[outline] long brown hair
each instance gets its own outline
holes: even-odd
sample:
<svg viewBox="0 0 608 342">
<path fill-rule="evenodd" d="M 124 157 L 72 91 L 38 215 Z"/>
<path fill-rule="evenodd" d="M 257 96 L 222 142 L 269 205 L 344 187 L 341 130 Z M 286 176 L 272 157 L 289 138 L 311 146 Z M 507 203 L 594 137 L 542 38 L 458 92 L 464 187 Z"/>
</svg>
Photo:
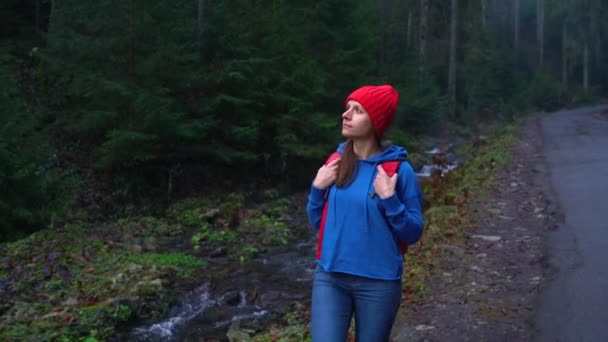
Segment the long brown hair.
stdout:
<svg viewBox="0 0 608 342">
<path fill-rule="evenodd" d="M 357 161 L 357 157 L 354 150 L 354 144 L 352 139 L 348 139 L 345 146 L 341 157 L 336 180 L 336 184 L 339 188 L 347 185 L 351 182 L 354 177 L 356 171 Z"/>
<path fill-rule="evenodd" d="M 336 183 L 337 187 L 343 187 L 349 184 L 353 179 L 356 173 L 357 169 L 357 164 L 358 158 L 354 150 L 354 143 L 352 139 L 347 139 L 341 158 L 335 183 Z M 381 140 L 376 137 L 376 143 L 381 151 L 388 146 L 390 142 Z"/>
</svg>

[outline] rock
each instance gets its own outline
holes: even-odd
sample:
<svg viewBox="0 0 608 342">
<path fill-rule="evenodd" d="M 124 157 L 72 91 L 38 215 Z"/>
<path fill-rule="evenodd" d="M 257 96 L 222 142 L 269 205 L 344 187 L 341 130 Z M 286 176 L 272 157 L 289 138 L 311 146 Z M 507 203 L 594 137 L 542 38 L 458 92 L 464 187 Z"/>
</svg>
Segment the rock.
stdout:
<svg viewBox="0 0 608 342">
<path fill-rule="evenodd" d="M 2 260 L 2 264 L 3 268 L 8 269 L 9 269 L 11 264 L 10 261 L 9 257 L 3 257 Z"/>
<path fill-rule="evenodd" d="M 160 287 L 158 288 L 162 287 L 162 280 L 158 278 L 153 280 L 149 282 L 148 281 L 148 285 L 158 287 Z"/>
<path fill-rule="evenodd" d="M 143 249 L 142 248 L 140 245 L 133 245 L 130 250 L 131 250 L 132 253 L 137 254 L 141 254 Z"/>
<path fill-rule="evenodd" d="M 415 328 L 415 330 L 420 331 L 425 331 L 429 330 L 436 329 L 436 327 L 428 325 L 417 325 Z"/>
<path fill-rule="evenodd" d="M 238 291 L 232 291 L 224 294 L 221 298 L 219 302 L 221 304 L 223 304 L 233 306 L 237 306 L 241 301 L 241 293 Z"/>
<path fill-rule="evenodd" d="M 230 342 L 235 342 L 250 341 L 250 335 L 240 329 L 240 323 L 241 322 L 237 321 L 231 324 L 226 335 L 229 341 Z"/>
<path fill-rule="evenodd" d="M 128 271 L 131 273 L 137 273 L 141 271 L 142 271 L 143 267 L 140 265 L 132 263 L 128 267 Z"/>
<path fill-rule="evenodd" d="M 463 248 L 455 246 L 449 245 L 440 245 L 441 250 L 442 249 L 450 252 L 457 256 L 461 257 L 465 255 L 465 251 Z"/>
<path fill-rule="evenodd" d="M 59 312 L 52 312 L 50 313 L 45 315 L 40 318 L 43 320 L 52 319 L 61 315 L 61 313 Z"/>
<path fill-rule="evenodd" d="M 473 238 L 480 239 L 486 241 L 493 242 L 497 242 L 503 239 L 499 236 L 481 235 L 476 235 L 478 234 L 470 236 Z"/>
<path fill-rule="evenodd" d="M 541 165 L 538 164 L 536 165 L 532 168 L 532 171 L 535 173 L 544 173 L 545 171 L 545 167 Z"/>
<path fill-rule="evenodd" d="M 79 302 L 78 299 L 74 298 L 68 298 L 67 300 L 62 303 L 62 305 L 67 306 L 74 306 L 78 305 Z"/>
<path fill-rule="evenodd" d="M 273 305 L 273 304 L 278 302 L 282 299 L 284 299 L 288 296 L 279 291 L 268 291 L 259 296 L 259 300 L 258 301 L 260 306 L 264 307 L 268 307 Z"/>
<path fill-rule="evenodd" d="M 137 292 L 144 293 L 155 292 L 162 289 L 162 280 L 158 278 L 150 281 L 140 281 L 136 286 L 131 289 L 132 292 Z"/>
<path fill-rule="evenodd" d="M 0 315 L 2 315 L 12 307 L 10 304 L 6 303 L 5 303 L 0 300 Z"/>
<path fill-rule="evenodd" d="M 216 257 L 222 257 L 227 255 L 228 254 L 228 250 L 227 247 L 218 247 L 212 252 L 210 256 L 215 258 Z"/>
<path fill-rule="evenodd" d="M 199 214 L 199 219 L 204 220 L 211 220 L 218 216 L 220 213 L 220 209 L 214 208 L 215 209 L 211 209 L 207 210 L 200 215 Z"/>
<path fill-rule="evenodd" d="M 119 274 L 114 277 L 113 277 L 109 280 L 111 284 L 111 289 L 115 289 L 117 285 L 118 284 L 124 281 L 124 275 L 121 273 L 119 273 Z"/>
<path fill-rule="evenodd" d="M 499 215 L 503 213 L 502 212 L 501 209 L 497 208 L 492 208 L 488 209 L 488 211 L 489 212 L 495 215 Z"/>
<path fill-rule="evenodd" d="M 157 251 L 157 247 L 152 243 L 146 243 L 144 247 L 145 251 L 148 252 L 155 252 Z"/>
</svg>

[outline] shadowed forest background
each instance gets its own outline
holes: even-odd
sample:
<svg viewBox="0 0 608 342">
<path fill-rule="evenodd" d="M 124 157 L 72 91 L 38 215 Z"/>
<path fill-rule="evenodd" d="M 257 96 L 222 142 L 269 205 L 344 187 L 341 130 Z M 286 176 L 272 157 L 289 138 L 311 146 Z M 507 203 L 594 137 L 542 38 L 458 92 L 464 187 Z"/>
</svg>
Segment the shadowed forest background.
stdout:
<svg viewBox="0 0 608 342">
<path fill-rule="evenodd" d="M 300 280 L 312 256 L 302 198 L 319 166 L 342 139 L 339 129 L 345 96 L 360 85 L 391 83 L 401 93 L 396 122 L 386 138 L 409 149 L 412 165 L 418 170 L 426 150 L 457 137 L 470 143 L 489 127 L 508 126 L 505 133 L 467 151 L 471 157 L 454 177 L 424 184 L 427 247 L 407 261 L 406 301 L 422 293 L 441 252 L 432 249 L 435 243 L 462 236 L 462 231 L 471 225 L 465 209 L 469 200 L 487 195 L 500 168 L 508 164 L 516 138 L 512 125 L 524 114 L 601 101 L 608 89 L 608 67 L 604 64 L 608 41 L 608 2 L 599 0 L 385 0 L 149 1 L 3 0 L 0 9 L 0 339 L 96 341 L 131 333 L 135 326 L 155 323 L 167 315 L 181 296 L 194 288 L 207 296 L 201 307 L 214 303 L 216 311 L 188 325 L 186 332 L 198 337 L 213 333 L 220 340 L 232 331 L 235 316 L 283 318 L 284 332 L 261 336 L 260 341 L 306 337 L 308 317 L 303 299 L 310 287 Z M 262 254 L 270 263 L 252 262 Z M 262 323 L 251 324 L 260 335 Z"/>
<path fill-rule="evenodd" d="M 338 127 L 344 96 L 361 84 L 392 83 L 401 93 L 396 126 L 388 138 L 413 150 L 416 136 L 437 134 L 456 124 L 472 129 L 479 121 L 502 120 L 522 111 L 552 109 L 593 99 L 608 88 L 608 70 L 602 62 L 608 42 L 607 3 L 600 1 L 503 1 L 481 0 L 439 1 L 261 1 L 83 1 L 6 0 L 0 10 L 0 76 L 2 80 L 0 136 L 0 235 L 16 237 L 63 218 L 72 208 L 89 206 L 118 215 L 132 204 L 152 206 L 170 202 L 172 198 L 219 187 L 238 185 L 284 184 L 287 189 L 305 189 L 315 169 L 340 138 Z"/>
</svg>

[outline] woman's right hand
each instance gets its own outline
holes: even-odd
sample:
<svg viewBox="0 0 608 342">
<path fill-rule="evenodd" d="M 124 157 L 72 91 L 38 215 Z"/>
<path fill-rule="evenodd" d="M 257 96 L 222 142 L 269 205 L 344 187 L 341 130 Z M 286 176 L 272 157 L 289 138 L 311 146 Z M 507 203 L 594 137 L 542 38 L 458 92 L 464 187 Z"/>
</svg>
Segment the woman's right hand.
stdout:
<svg viewBox="0 0 608 342">
<path fill-rule="evenodd" d="M 340 158 L 338 158 L 325 165 L 324 165 L 319 169 L 315 178 L 313 182 L 313 186 L 317 188 L 322 190 L 326 189 L 332 185 L 335 181 L 337 177 L 338 168 L 339 166 Z"/>
</svg>

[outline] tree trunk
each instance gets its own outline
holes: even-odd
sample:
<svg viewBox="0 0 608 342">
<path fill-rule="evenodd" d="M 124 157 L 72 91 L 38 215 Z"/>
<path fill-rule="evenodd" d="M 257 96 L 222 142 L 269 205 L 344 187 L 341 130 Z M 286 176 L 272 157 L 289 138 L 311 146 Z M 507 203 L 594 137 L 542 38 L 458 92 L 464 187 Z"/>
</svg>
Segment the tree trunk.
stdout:
<svg viewBox="0 0 608 342">
<path fill-rule="evenodd" d="M 583 63 L 583 85 L 585 94 L 587 94 L 589 89 L 589 47 L 587 41 L 588 40 L 585 40 L 583 58 L 584 58 Z"/>
<path fill-rule="evenodd" d="M 135 7 L 135 0 L 130 0 L 129 4 L 128 15 L 129 35 L 128 58 L 128 63 L 127 74 L 131 82 L 134 83 L 134 79 L 135 75 L 134 73 L 135 67 L 135 42 L 136 38 Z"/>
<path fill-rule="evenodd" d="M 562 25 L 562 92 L 564 93 L 568 91 L 568 70 L 567 49 L 566 45 L 567 39 L 567 29 L 566 20 L 564 17 Z"/>
<path fill-rule="evenodd" d="M 199 54 L 199 59 L 201 63 L 204 61 L 205 56 L 205 52 L 204 50 L 205 46 L 204 37 L 206 21 L 206 13 L 207 9 L 206 2 L 208 0 L 198 0 L 198 32 Z"/>
<path fill-rule="evenodd" d="M 52 49 L 54 44 L 54 40 L 53 35 L 55 34 L 57 19 L 57 11 L 56 4 L 55 0 L 51 0 L 50 2 L 50 6 L 48 24 L 46 38 L 46 46 L 50 49 Z"/>
<path fill-rule="evenodd" d="M 513 28 L 514 30 L 513 35 L 514 33 L 513 39 L 514 57 L 515 61 L 517 61 L 519 52 L 519 39 L 520 17 L 520 0 L 514 0 L 514 19 Z"/>
<path fill-rule="evenodd" d="M 481 0 L 481 20 L 482 28 L 483 32 L 486 32 L 487 26 L 487 0 Z"/>
<path fill-rule="evenodd" d="M 537 37 L 539 53 L 538 57 L 539 59 L 538 63 L 540 68 L 542 68 L 544 61 L 544 0 L 537 0 Z"/>
<path fill-rule="evenodd" d="M 381 16 L 386 20 L 386 24 L 380 26 L 380 42 L 378 50 L 377 49 L 378 75 L 381 77 L 387 73 L 388 59 L 388 51 L 389 47 L 388 36 L 388 28 L 390 21 L 390 10 L 386 0 L 382 0 L 378 3 Z"/>
<path fill-rule="evenodd" d="M 458 0 L 451 0 L 451 26 L 450 49 L 450 53 L 448 77 L 448 100 L 449 112 L 452 118 L 456 117 L 455 116 L 456 96 L 456 79 L 457 57 L 457 52 L 458 36 L 457 32 L 458 24 Z"/>
<path fill-rule="evenodd" d="M 600 68 L 601 66 L 601 40 L 602 42 L 600 31 L 601 33 L 601 29 L 599 28 L 597 15 L 600 10 L 598 9 L 590 9 L 591 27 L 592 27 L 591 36 L 592 41 L 594 46 L 593 52 L 594 58 L 594 65 Z"/>
<path fill-rule="evenodd" d="M 429 5 L 428 0 L 420 0 L 420 12 L 421 10 L 420 19 L 420 29 L 419 33 L 420 37 L 419 36 L 420 42 L 420 54 L 424 63 L 426 62 L 427 52 L 427 45 L 428 23 Z"/>
<path fill-rule="evenodd" d="M 407 48 L 409 49 L 411 46 L 412 26 L 412 12 L 408 10 L 407 19 L 406 47 Z"/>
<path fill-rule="evenodd" d="M 35 0 L 35 28 L 37 32 L 37 33 L 41 31 L 40 18 L 40 0 Z"/>
</svg>

